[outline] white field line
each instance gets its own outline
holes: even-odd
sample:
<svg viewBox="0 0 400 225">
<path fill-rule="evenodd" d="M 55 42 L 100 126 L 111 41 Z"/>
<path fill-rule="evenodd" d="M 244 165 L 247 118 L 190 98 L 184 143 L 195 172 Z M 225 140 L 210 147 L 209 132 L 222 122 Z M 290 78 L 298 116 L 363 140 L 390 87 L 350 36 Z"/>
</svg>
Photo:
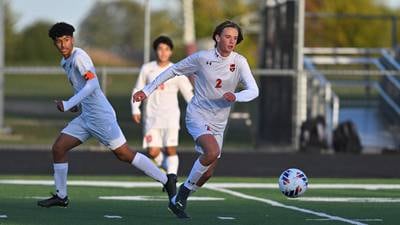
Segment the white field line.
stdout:
<svg viewBox="0 0 400 225">
<path fill-rule="evenodd" d="M 7 219 L 9 217 L 7 215 L 3 214 L 1 216 L 0 214 L 0 219 Z"/>
<path fill-rule="evenodd" d="M 313 202 L 340 202 L 359 203 L 398 203 L 400 202 L 400 198 L 391 198 L 371 197 L 303 197 L 299 198 L 288 198 L 288 200 L 296 201 Z"/>
<path fill-rule="evenodd" d="M 156 182 L 141 182 L 119 181 L 100 181 L 92 180 L 94 181 L 80 180 L 69 180 L 67 185 L 74 186 L 81 186 L 104 187 L 134 188 L 161 187 L 161 184 Z M 311 189 L 361 189 L 370 190 L 393 189 L 400 189 L 400 184 L 310 184 L 309 187 Z M 241 188 L 264 189 L 277 189 L 279 184 L 273 183 L 231 183 L 209 183 L 204 186 L 210 188 Z M 12 179 L 0 179 L 0 184 L 30 185 L 43 185 L 50 186 L 54 185 L 54 180 L 34 180 Z"/>
<path fill-rule="evenodd" d="M 221 188 L 210 188 L 209 186 L 209 189 L 221 192 L 232 195 L 233 196 L 245 199 L 257 201 L 265 203 L 274 207 L 279 207 L 301 212 L 333 220 L 347 223 L 357 225 L 367 225 L 364 223 L 362 223 L 358 221 L 352 220 L 337 216 L 330 215 L 326 213 L 320 212 L 315 211 L 297 207 L 295 206 L 286 205 L 279 202 L 268 199 L 262 198 L 257 197 L 245 194 L 239 192 Z"/>
<path fill-rule="evenodd" d="M 97 198 L 104 200 L 115 200 L 134 201 L 166 201 L 168 200 L 167 196 L 100 196 Z M 221 201 L 225 200 L 225 198 L 209 197 L 199 197 L 193 196 L 188 198 L 189 201 Z"/>
<path fill-rule="evenodd" d="M 374 218 L 370 219 L 366 218 L 368 219 L 352 219 L 356 221 L 369 222 L 381 222 L 384 220 L 379 218 Z M 305 220 L 308 221 L 332 221 L 332 219 L 322 218 L 312 219 L 314 218 L 309 218 Z"/>
<path fill-rule="evenodd" d="M 105 218 L 114 219 L 122 219 L 122 216 L 114 215 L 104 215 Z"/>
<path fill-rule="evenodd" d="M 235 220 L 235 218 L 233 217 L 222 216 L 218 216 L 217 218 L 223 220 Z"/>
</svg>

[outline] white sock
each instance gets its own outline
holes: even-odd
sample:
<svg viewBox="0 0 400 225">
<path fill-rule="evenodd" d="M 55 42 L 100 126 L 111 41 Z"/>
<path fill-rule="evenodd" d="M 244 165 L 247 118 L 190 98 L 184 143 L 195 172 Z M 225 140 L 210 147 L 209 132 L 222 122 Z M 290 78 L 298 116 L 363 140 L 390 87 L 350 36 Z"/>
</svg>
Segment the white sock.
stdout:
<svg viewBox="0 0 400 225">
<path fill-rule="evenodd" d="M 144 155 L 138 152 L 137 152 L 134 159 L 132 160 L 131 164 L 135 166 L 137 168 L 141 170 L 147 175 L 156 180 L 162 183 L 162 184 L 166 184 L 166 183 L 168 179 L 166 175 L 148 158 Z"/>
<path fill-rule="evenodd" d="M 166 161 L 167 174 L 175 174 L 176 176 L 178 169 L 179 163 L 179 159 L 178 155 L 174 155 L 170 156 L 167 156 Z"/>
<path fill-rule="evenodd" d="M 193 166 L 193 167 L 187 179 L 184 184 L 187 188 L 193 191 L 195 190 L 197 185 L 196 184 L 204 173 L 207 171 L 210 166 L 204 166 L 200 163 L 199 159 L 197 159 Z"/>
<path fill-rule="evenodd" d="M 164 155 L 163 152 L 160 152 L 159 155 L 158 155 L 154 158 L 153 159 L 155 163 L 158 167 L 161 167 L 162 164 L 164 159 Z"/>
<path fill-rule="evenodd" d="M 67 195 L 67 181 L 68 167 L 68 163 L 55 163 L 53 164 L 54 174 L 54 179 L 56 190 L 57 195 L 61 198 L 65 198 Z"/>
</svg>

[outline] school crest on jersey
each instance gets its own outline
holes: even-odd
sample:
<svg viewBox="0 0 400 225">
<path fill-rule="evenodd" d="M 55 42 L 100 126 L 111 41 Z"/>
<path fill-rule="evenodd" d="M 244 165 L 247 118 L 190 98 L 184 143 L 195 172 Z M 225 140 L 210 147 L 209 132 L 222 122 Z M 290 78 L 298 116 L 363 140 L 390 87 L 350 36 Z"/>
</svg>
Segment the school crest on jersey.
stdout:
<svg viewBox="0 0 400 225">
<path fill-rule="evenodd" d="M 229 68 L 231 72 L 234 72 L 236 68 L 235 64 L 230 64 Z"/>
</svg>

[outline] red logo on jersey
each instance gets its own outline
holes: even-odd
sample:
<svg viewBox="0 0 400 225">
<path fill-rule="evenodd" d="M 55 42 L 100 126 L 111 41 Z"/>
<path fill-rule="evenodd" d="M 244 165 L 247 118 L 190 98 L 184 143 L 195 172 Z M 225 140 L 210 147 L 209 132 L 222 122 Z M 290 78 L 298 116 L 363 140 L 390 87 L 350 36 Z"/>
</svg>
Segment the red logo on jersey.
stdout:
<svg viewBox="0 0 400 225">
<path fill-rule="evenodd" d="M 235 64 L 230 64 L 230 67 L 229 68 L 231 72 L 234 72 L 236 67 L 235 68 Z"/>
<path fill-rule="evenodd" d="M 152 142 L 152 136 L 150 135 L 146 135 L 145 137 L 145 141 L 148 143 Z"/>
</svg>

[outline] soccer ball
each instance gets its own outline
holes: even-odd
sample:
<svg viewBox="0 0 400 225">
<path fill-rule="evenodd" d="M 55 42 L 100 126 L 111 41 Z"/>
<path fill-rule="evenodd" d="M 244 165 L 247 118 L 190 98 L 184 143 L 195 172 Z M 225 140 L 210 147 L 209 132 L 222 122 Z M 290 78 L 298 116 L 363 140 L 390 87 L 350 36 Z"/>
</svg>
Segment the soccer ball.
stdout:
<svg viewBox="0 0 400 225">
<path fill-rule="evenodd" d="M 291 198 L 295 198 L 300 196 L 304 194 L 307 189 L 308 185 L 308 179 L 305 174 L 300 170 L 295 168 L 291 168 L 282 172 L 282 174 L 280 175 L 278 183 L 279 183 L 279 188 L 282 193 L 286 196 Z"/>
</svg>

